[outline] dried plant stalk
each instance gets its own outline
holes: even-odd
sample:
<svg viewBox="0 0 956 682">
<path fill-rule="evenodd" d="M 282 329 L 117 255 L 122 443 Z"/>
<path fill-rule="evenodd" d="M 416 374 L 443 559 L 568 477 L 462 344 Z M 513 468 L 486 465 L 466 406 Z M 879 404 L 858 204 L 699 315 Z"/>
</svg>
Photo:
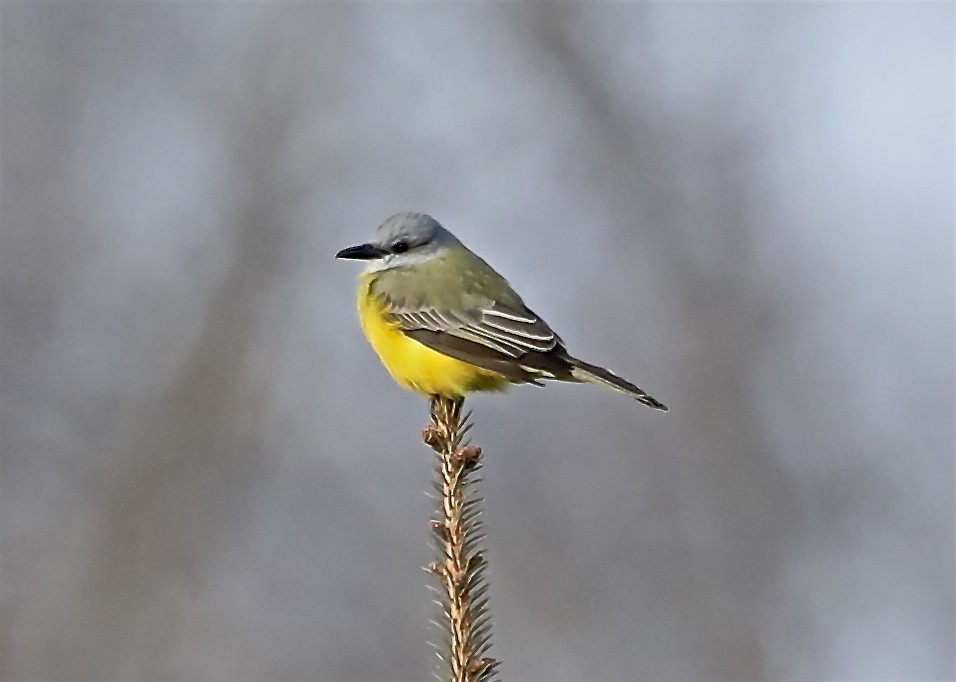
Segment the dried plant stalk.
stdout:
<svg viewBox="0 0 956 682">
<path fill-rule="evenodd" d="M 431 528 L 439 558 L 426 567 L 439 581 L 437 602 L 441 608 L 439 627 L 446 639 L 438 648 L 438 655 L 448 670 L 438 678 L 458 682 L 487 682 L 495 677 L 499 662 L 487 656 L 491 642 L 491 625 L 486 593 L 488 586 L 485 573 L 486 561 L 482 544 L 481 499 L 477 489 L 482 452 L 480 448 L 468 445 L 464 439 L 471 426 L 468 422 L 471 413 L 462 415 L 463 401 L 434 396 L 431 402 L 431 424 L 423 431 L 423 439 L 436 453 L 436 475 L 434 486 L 438 494 L 436 515 L 431 519 Z"/>
</svg>

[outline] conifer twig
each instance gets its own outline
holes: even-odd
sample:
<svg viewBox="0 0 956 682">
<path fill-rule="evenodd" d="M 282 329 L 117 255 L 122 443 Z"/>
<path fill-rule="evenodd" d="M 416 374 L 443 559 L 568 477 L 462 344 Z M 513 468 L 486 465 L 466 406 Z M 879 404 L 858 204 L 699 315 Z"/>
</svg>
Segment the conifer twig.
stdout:
<svg viewBox="0 0 956 682">
<path fill-rule="evenodd" d="M 430 525 L 438 556 L 426 569 L 438 578 L 437 602 L 441 608 L 439 627 L 445 639 L 438 647 L 438 655 L 447 668 L 439 678 L 451 682 L 487 682 L 495 677 L 499 662 L 487 655 L 491 642 L 491 625 L 486 593 L 488 586 L 485 573 L 486 561 L 482 544 L 484 536 L 480 517 L 482 500 L 477 490 L 482 453 L 480 448 L 468 445 L 464 438 L 472 426 L 468 423 L 470 414 L 462 414 L 463 401 L 434 396 L 431 402 L 431 424 L 423 430 L 423 441 L 436 452 L 436 476 L 433 484 L 437 493 L 437 508 Z"/>
</svg>

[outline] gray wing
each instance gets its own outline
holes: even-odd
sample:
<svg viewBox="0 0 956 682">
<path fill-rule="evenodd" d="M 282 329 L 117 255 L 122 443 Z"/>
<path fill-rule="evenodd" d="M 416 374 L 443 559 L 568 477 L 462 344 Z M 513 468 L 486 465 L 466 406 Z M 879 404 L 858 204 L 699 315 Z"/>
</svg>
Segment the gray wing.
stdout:
<svg viewBox="0 0 956 682">
<path fill-rule="evenodd" d="M 436 351 L 483 368 L 498 372 L 514 381 L 536 383 L 539 378 L 570 378 L 570 369 L 561 339 L 543 320 L 526 308 L 520 310 L 498 303 L 493 303 L 481 309 L 452 311 L 431 308 L 405 309 L 389 305 L 389 315 L 398 322 L 406 335 Z"/>
<path fill-rule="evenodd" d="M 560 339 L 546 323 L 529 310 L 519 310 L 497 303 L 493 303 L 483 309 L 462 311 L 442 310 L 430 308 L 411 310 L 394 309 L 388 312 L 398 322 L 406 333 L 421 330 L 446 334 L 481 345 L 504 356 L 517 359 L 529 353 L 547 353 L 562 345 Z"/>
</svg>

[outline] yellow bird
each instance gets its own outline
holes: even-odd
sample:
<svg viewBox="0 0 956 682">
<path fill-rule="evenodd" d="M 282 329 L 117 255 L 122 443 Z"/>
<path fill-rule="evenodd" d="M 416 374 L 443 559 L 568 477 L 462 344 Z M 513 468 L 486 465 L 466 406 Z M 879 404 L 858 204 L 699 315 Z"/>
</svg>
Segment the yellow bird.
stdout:
<svg viewBox="0 0 956 682">
<path fill-rule="evenodd" d="M 592 383 L 623 393 L 652 408 L 667 411 L 666 406 L 633 384 L 604 369 L 569 356 L 560 337 L 522 301 L 505 279 L 434 219 L 422 213 L 399 213 L 387 219 L 378 229 L 374 241 L 338 251 L 336 258 L 365 260 L 369 263 L 361 276 L 358 297 L 358 315 L 365 336 L 394 380 L 401 386 L 424 395 L 460 399 L 472 391 L 499 391 L 515 383 L 539 384 L 543 380 Z"/>
</svg>

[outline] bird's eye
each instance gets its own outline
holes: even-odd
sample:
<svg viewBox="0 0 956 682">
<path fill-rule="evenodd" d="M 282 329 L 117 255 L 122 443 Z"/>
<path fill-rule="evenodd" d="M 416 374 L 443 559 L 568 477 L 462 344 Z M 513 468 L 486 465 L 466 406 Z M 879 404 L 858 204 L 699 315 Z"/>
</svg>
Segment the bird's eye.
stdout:
<svg viewBox="0 0 956 682">
<path fill-rule="evenodd" d="M 409 247 L 408 243 L 404 240 L 399 240 L 393 244 L 392 249 L 393 253 L 400 254 L 408 251 Z"/>
</svg>

